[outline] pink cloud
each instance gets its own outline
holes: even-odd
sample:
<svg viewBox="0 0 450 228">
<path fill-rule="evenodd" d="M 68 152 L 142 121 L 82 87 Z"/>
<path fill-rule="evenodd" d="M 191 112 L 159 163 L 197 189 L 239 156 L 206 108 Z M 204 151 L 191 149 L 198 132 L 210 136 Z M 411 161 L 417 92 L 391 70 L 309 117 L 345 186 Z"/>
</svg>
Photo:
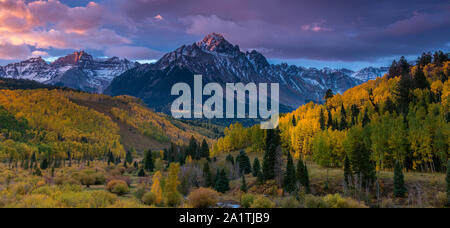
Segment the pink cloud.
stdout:
<svg viewBox="0 0 450 228">
<path fill-rule="evenodd" d="M 7 43 L 0 43 L 0 59 L 9 60 L 28 58 L 31 54 L 31 52 L 28 46 L 24 45 L 14 45 Z"/>
<path fill-rule="evenodd" d="M 109 21 L 111 17 L 102 6 L 96 3 L 92 2 L 83 7 L 70 7 L 57 0 L 40 1 L 6 0 L 0 0 L 0 43 L 7 44 L 11 47 L 17 47 L 30 46 L 42 49 L 54 48 L 61 49 L 89 49 L 104 50 L 111 46 L 131 44 L 131 40 L 120 35 L 113 30 L 105 27 L 109 24 L 114 24 Z M 24 56 L 25 49 L 16 48 L 17 51 L 22 51 L 16 56 Z M 103 15 L 108 15 L 107 18 Z"/>
</svg>

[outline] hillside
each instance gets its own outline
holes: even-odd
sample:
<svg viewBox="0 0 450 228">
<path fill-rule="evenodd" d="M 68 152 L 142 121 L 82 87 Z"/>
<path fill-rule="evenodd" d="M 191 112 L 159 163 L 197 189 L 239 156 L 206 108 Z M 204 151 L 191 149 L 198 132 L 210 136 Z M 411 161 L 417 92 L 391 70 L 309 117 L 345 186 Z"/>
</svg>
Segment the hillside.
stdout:
<svg viewBox="0 0 450 228">
<path fill-rule="evenodd" d="M 397 160 L 406 170 L 431 172 L 443 171 L 447 161 L 450 157 L 450 96 L 450 83 L 448 79 L 450 74 L 450 63 L 447 55 L 437 51 L 433 57 L 429 54 L 424 54 L 418 61 L 418 65 L 410 66 L 403 57 L 398 63 L 394 62 L 389 71 L 384 77 L 376 79 L 350 89 L 344 93 L 328 96 L 325 105 L 310 103 L 302 106 L 295 111 L 281 117 L 279 128 L 282 148 L 285 153 L 290 152 L 296 159 L 301 158 L 311 159 L 325 167 L 343 167 L 346 156 L 351 159 L 361 152 L 377 170 L 392 170 Z M 214 145 L 213 150 L 215 154 L 248 147 L 255 151 L 263 152 L 264 144 L 264 133 L 256 128 L 243 128 L 239 125 L 234 125 L 229 128 L 224 138 L 219 139 L 218 143 Z"/>
<path fill-rule="evenodd" d="M 206 139 L 209 143 L 213 142 L 207 137 L 214 137 L 218 133 L 213 132 L 213 128 L 207 129 L 200 126 L 192 127 L 186 124 L 172 119 L 162 114 L 156 113 L 141 105 L 141 101 L 135 98 L 124 96 L 114 98 L 105 95 L 91 94 L 69 90 L 63 90 L 56 88 L 37 88 L 37 84 L 29 82 L 10 80 L 1 80 L 2 90 L 0 90 L 1 129 L 0 142 L 0 157 L 11 161 L 26 160 L 30 159 L 33 155 L 46 157 L 52 160 L 68 159 L 68 155 L 73 159 L 102 159 L 111 151 L 115 156 L 124 157 L 126 151 L 134 149 L 140 152 L 150 149 L 158 150 L 168 148 L 171 142 L 181 145 L 188 143 L 192 137 L 199 141 Z M 29 84 L 35 89 L 18 90 L 4 89 Z"/>
</svg>

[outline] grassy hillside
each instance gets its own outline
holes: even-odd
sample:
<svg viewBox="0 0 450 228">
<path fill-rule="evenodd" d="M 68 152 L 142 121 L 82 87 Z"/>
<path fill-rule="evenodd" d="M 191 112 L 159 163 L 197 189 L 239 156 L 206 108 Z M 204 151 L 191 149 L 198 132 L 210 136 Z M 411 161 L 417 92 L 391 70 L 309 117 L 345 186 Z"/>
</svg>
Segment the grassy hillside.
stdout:
<svg viewBox="0 0 450 228">
<path fill-rule="evenodd" d="M 112 153 L 118 157 L 124 157 L 126 150 L 135 149 L 139 152 L 150 149 L 158 150 L 169 147 L 171 142 L 178 144 L 187 144 L 192 137 L 199 141 L 206 139 L 211 144 L 212 140 L 207 137 L 216 135 L 212 130 L 202 129 L 202 135 L 187 124 L 169 118 L 162 114 L 156 113 L 141 105 L 140 100 L 124 96 L 115 98 L 96 94 L 91 94 L 70 90 L 36 88 L 38 84 L 32 83 L 31 89 L 21 90 L 6 89 L 0 90 L 0 128 L 2 133 L 0 137 L 0 157 L 11 162 L 46 158 L 52 161 L 69 159 L 93 159 L 104 158 L 107 154 Z M 25 84 L 19 88 L 30 88 L 28 82 L 7 81 L 1 80 L 2 88 L 16 88 L 17 84 Z"/>
</svg>

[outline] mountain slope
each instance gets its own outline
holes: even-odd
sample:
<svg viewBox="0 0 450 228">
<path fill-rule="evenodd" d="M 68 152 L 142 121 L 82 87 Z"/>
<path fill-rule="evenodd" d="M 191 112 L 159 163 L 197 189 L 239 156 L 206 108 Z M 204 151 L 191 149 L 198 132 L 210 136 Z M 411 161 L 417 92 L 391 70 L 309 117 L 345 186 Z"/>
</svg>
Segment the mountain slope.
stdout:
<svg viewBox="0 0 450 228">
<path fill-rule="evenodd" d="M 105 95 L 93 94 L 69 90 L 53 89 L 28 89 L 22 90 L 0 89 L 0 119 L 4 121 L 0 125 L 0 156 L 5 153 L 11 153 L 2 149 L 13 147 L 17 149 L 25 147 L 31 151 L 43 147 L 47 147 L 58 156 L 63 157 L 69 151 L 74 156 L 81 158 L 91 157 L 100 158 L 109 151 L 117 155 L 124 156 L 124 151 L 133 148 L 140 152 L 150 149 L 160 149 L 167 148 L 171 142 L 179 144 L 187 144 L 192 136 L 199 141 L 206 139 L 210 144 L 212 140 L 208 138 L 216 135 L 212 129 L 198 129 L 201 127 L 193 127 L 162 114 L 154 112 L 142 105 L 139 99 L 123 96 L 113 98 Z M 9 85 L 12 79 L 0 79 L 0 84 L 3 88 L 14 87 Z"/>
<path fill-rule="evenodd" d="M 355 72 L 344 69 L 339 70 L 307 68 L 287 65 L 288 64 L 271 65 L 262 54 L 255 51 L 241 52 L 239 46 L 230 44 L 221 34 L 212 33 L 208 35 L 201 41 L 191 45 L 181 47 L 174 51 L 167 54 L 154 64 L 142 65 L 128 71 L 113 80 L 110 86 L 105 90 L 105 94 L 116 95 L 132 95 L 142 98 L 150 107 L 167 112 L 171 101 L 176 98 L 170 96 L 172 84 L 183 82 L 193 85 L 193 74 L 203 74 L 203 83 L 216 82 L 221 84 L 242 82 L 247 83 L 280 83 L 280 104 L 293 108 L 310 101 L 321 102 L 324 94 L 328 89 L 341 93 L 363 82 L 363 72 L 354 76 Z"/>
<path fill-rule="evenodd" d="M 80 51 L 58 59 L 54 62 L 49 64 L 40 57 L 30 59 L 17 63 L 10 64 L 0 68 L 0 77 L 5 78 L 34 80 L 38 82 L 52 85 L 63 86 L 84 91 L 96 93 L 102 93 L 104 89 L 108 86 L 113 79 L 124 72 L 137 66 L 138 64 L 129 61 L 125 59 L 120 59 L 116 57 L 105 59 L 95 59 L 84 51 Z"/>
</svg>

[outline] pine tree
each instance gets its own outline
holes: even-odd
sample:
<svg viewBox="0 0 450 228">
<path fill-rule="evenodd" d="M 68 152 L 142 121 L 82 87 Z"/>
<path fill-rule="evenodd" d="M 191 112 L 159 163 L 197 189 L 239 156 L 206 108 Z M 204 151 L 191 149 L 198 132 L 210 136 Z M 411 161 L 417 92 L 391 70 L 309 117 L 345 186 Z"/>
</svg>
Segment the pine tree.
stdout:
<svg viewBox="0 0 450 228">
<path fill-rule="evenodd" d="M 203 168 L 203 176 L 205 180 L 205 186 L 207 187 L 211 187 L 213 184 L 213 180 L 209 165 L 209 162 L 206 162 Z"/>
<path fill-rule="evenodd" d="M 329 110 L 327 111 L 328 115 L 327 124 L 327 128 L 333 128 L 333 121 L 332 117 L 331 110 Z"/>
<path fill-rule="evenodd" d="M 208 160 L 210 159 L 209 148 L 208 144 L 205 139 L 202 141 L 201 148 L 201 156 L 202 158 L 206 158 Z"/>
<path fill-rule="evenodd" d="M 294 114 L 292 120 L 292 125 L 295 127 L 297 124 L 296 118 Z"/>
<path fill-rule="evenodd" d="M 414 73 L 413 78 L 413 84 L 414 88 L 419 89 L 425 89 L 430 87 L 430 85 L 424 73 L 422 68 L 419 66 L 418 66 Z"/>
<path fill-rule="evenodd" d="M 133 168 L 138 168 L 138 164 L 136 160 L 133 165 L 135 167 Z"/>
<path fill-rule="evenodd" d="M 362 127 L 364 127 L 368 124 L 370 123 L 370 119 L 368 113 L 368 109 L 366 108 L 364 112 L 364 115 L 362 121 Z"/>
<path fill-rule="evenodd" d="M 326 126 L 324 114 L 323 109 L 320 110 L 319 122 L 321 130 L 325 130 Z"/>
<path fill-rule="evenodd" d="M 240 190 L 245 193 L 247 193 L 248 188 L 247 190 L 247 184 L 245 179 L 245 175 L 242 176 L 242 181 Z"/>
<path fill-rule="evenodd" d="M 289 193 L 295 192 L 297 189 L 297 177 L 294 164 L 290 153 L 288 153 L 288 158 L 287 162 L 286 171 L 284 179 L 284 190 Z"/>
<path fill-rule="evenodd" d="M 276 155 L 276 151 L 280 143 L 279 132 L 279 130 L 269 129 L 270 130 L 266 130 L 265 139 L 265 145 L 266 145 L 264 158 L 263 163 L 263 171 L 264 179 L 267 180 L 274 179 L 275 177 L 275 169 Z"/>
<path fill-rule="evenodd" d="M 297 177 L 299 182 L 304 189 L 306 193 L 308 193 L 310 192 L 309 181 L 309 176 L 306 164 L 305 164 L 301 158 L 298 160 L 297 169 Z"/>
<path fill-rule="evenodd" d="M 330 89 L 328 89 L 325 94 L 324 100 L 325 99 L 327 102 L 328 100 L 329 99 L 334 97 L 334 94 L 332 90 Z"/>
<path fill-rule="evenodd" d="M 146 175 L 144 168 L 140 168 L 137 174 L 138 177 L 145 177 Z"/>
<path fill-rule="evenodd" d="M 154 168 L 154 163 L 152 155 L 152 151 L 150 150 L 149 150 L 145 153 L 144 158 L 144 169 L 149 172 L 153 172 Z"/>
<path fill-rule="evenodd" d="M 229 181 L 224 170 L 222 170 L 218 175 L 217 181 L 215 185 L 216 192 L 217 191 L 221 193 L 224 193 L 230 190 L 229 183 Z"/>
<path fill-rule="evenodd" d="M 46 170 L 48 167 L 48 163 L 47 158 L 44 158 L 41 163 L 40 166 L 40 167 L 42 170 Z"/>
<path fill-rule="evenodd" d="M 253 171 L 252 173 L 254 177 L 257 177 L 260 172 L 261 172 L 261 168 L 260 163 L 258 158 L 255 158 L 253 164 Z"/>
<path fill-rule="evenodd" d="M 252 172 L 251 165 L 249 158 L 245 152 L 243 151 L 241 151 L 239 157 L 239 166 L 241 174 L 250 174 Z"/>
<path fill-rule="evenodd" d="M 345 186 L 348 190 L 350 188 L 352 183 L 353 183 L 352 178 L 353 180 L 353 174 L 351 168 L 350 159 L 346 155 L 344 162 L 344 178 Z"/>
<path fill-rule="evenodd" d="M 304 166 L 304 169 L 302 181 L 302 185 L 304 188 L 306 193 L 310 193 L 310 187 L 309 174 L 308 169 L 306 163 Z"/>
<path fill-rule="evenodd" d="M 447 206 L 450 206 L 450 159 L 447 163 L 446 181 L 447 185 L 447 199 L 448 203 Z"/>
<path fill-rule="evenodd" d="M 395 163 L 394 176 L 394 196 L 402 198 L 405 197 L 406 192 L 407 192 L 404 182 L 404 176 L 399 162 L 398 161 Z"/>
<path fill-rule="evenodd" d="M 135 150 L 133 149 L 131 149 L 132 151 L 127 151 L 125 161 L 127 163 L 132 164 L 133 160 L 132 152 L 133 151 Z"/>
<path fill-rule="evenodd" d="M 263 185 L 265 183 L 264 176 L 262 172 L 263 171 L 259 171 L 257 177 L 257 184 L 259 185 Z"/>
</svg>

